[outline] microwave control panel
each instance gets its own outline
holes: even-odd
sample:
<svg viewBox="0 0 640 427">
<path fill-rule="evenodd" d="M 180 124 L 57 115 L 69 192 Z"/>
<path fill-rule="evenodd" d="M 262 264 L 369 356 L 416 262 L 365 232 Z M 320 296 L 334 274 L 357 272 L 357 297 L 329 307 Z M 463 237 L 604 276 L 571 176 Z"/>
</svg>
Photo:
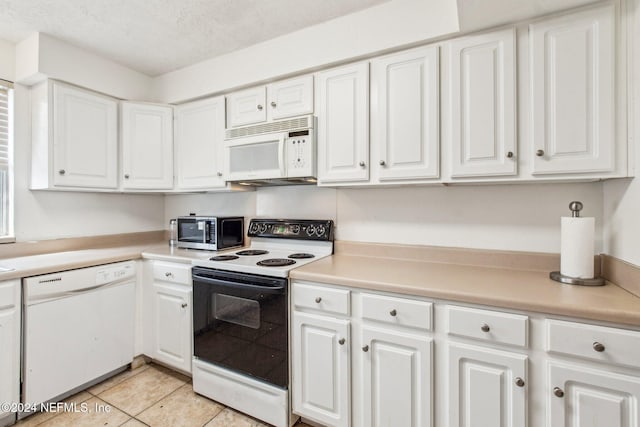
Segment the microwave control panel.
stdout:
<svg viewBox="0 0 640 427">
<path fill-rule="evenodd" d="M 290 177 L 312 177 L 316 176 L 315 161 L 316 148 L 313 128 L 305 130 L 289 132 L 285 142 L 285 153 L 286 157 L 285 161 L 287 166 L 287 175 Z"/>
</svg>

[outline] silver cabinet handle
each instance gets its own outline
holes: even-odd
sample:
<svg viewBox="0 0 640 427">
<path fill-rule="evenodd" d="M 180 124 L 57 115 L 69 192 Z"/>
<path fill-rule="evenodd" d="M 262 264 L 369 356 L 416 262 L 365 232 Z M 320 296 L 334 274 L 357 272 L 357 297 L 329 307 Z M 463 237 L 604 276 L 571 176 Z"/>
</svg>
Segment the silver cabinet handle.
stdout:
<svg viewBox="0 0 640 427">
<path fill-rule="evenodd" d="M 182 303 L 181 306 L 182 308 L 186 308 L 188 304 L 186 303 Z"/>
<path fill-rule="evenodd" d="M 217 172 L 217 176 L 220 177 L 222 177 L 223 173 L 222 175 L 222 172 Z"/>
<path fill-rule="evenodd" d="M 540 149 L 538 149 L 535 154 L 536 154 L 536 156 L 540 157 L 544 156 L 545 153 L 544 150 Z"/>
<path fill-rule="evenodd" d="M 271 107 L 275 108 L 277 105 L 275 101 L 273 101 L 270 103 Z"/>
<path fill-rule="evenodd" d="M 519 387 L 524 387 L 525 383 L 525 382 L 521 377 L 517 377 L 515 380 L 515 385 Z"/>
<path fill-rule="evenodd" d="M 490 326 L 487 324 L 485 323 L 481 325 L 481 331 L 485 332 L 486 333 L 490 331 Z"/>
<path fill-rule="evenodd" d="M 558 387 L 554 387 L 553 392 L 556 397 L 562 398 L 564 395 L 564 391 Z"/>
<path fill-rule="evenodd" d="M 379 166 L 385 166 L 386 164 L 387 163 L 383 160 L 380 160 L 379 164 L 381 165 Z"/>
<path fill-rule="evenodd" d="M 261 111 L 262 109 L 263 111 L 263 106 L 259 104 L 257 105 L 257 109 Z"/>
<path fill-rule="evenodd" d="M 60 175 L 63 175 L 67 172 L 63 169 L 60 169 L 59 172 Z"/>
<path fill-rule="evenodd" d="M 338 345 L 343 345 L 345 344 L 345 340 L 346 339 L 342 338 L 340 339 L 339 339 L 338 343 L 340 344 Z"/>
<path fill-rule="evenodd" d="M 390 314 L 390 315 L 395 317 L 397 314 L 397 313 L 396 309 L 392 309 L 389 314 Z"/>
<path fill-rule="evenodd" d="M 594 342 L 593 345 L 593 349 L 597 352 L 603 352 L 605 351 L 605 347 L 602 343 L 598 342 Z"/>
<path fill-rule="evenodd" d="M 124 177 L 125 179 L 129 179 L 130 175 L 129 174 L 125 174 Z"/>
<path fill-rule="evenodd" d="M 512 151 L 508 151 L 510 152 L 507 152 L 506 157 L 508 158 L 512 158 L 514 157 L 514 153 Z"/>
<path fill-rule="evenodd" d="M 367 346 L 366 344 L 363 348 L 362 346 L 362 351 L 364 352 L 368 352 L 369 348 L 368 344 Z"/>
<path fill-rule="evenodd" d="M 322 298 L 320 297 L 316 297 L 315 300 L 316 303 L 320 303 L 322 300 Z"/>
<path fill-rule="evenodd" d="M 359 164 L 360 167 L 365 167 L 365 163 L 364 161 L 360 161 Z"/>
</svg>

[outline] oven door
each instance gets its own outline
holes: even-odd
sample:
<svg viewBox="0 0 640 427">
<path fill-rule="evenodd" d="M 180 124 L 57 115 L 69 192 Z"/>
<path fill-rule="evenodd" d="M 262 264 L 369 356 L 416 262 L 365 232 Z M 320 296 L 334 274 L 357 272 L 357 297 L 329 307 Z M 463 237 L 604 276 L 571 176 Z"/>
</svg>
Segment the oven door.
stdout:
<svg viewBox="0 0 640 427">
<path fill-rule="evenodd" d="M 225 165 L 227 181 L 246 181 L 267 179 L 284 178 L 286 173 L 284 154 L 284 144 L 287 134 L 282 132 L 263 135 L 246 137 L 225 141 Z"/>
<path fill-rule="evenodd" d="M 288 385 L 287 291 L 287 279 L 195 267 L 193 271 L 193 310 L 194 356 L 201 360 L 247 375 L 286 389 Z"/>
</svg>

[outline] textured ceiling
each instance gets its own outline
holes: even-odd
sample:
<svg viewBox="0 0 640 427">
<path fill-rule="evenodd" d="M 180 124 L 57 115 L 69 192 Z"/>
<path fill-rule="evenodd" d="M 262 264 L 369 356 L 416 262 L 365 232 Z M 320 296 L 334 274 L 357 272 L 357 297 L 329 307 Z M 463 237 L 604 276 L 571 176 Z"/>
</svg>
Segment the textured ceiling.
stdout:
<svg viewBox="0 0 640 427">
<path fill-rule="evenodd" d="M 319 23 L 382 3 L 390 0 L 0 0 L 0 38 L 17 43 L 36 30 L 45 33 L 151 76 L 158 75 Z"/>
</svg>

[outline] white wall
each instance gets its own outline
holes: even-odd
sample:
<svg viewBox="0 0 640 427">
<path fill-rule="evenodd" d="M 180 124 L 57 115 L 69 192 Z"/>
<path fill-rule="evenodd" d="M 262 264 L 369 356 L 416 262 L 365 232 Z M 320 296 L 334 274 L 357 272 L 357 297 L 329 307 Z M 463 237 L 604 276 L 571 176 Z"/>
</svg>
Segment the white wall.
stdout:
<svg viewBox="0 0 640 427">
<path fill-rule="evenodd" d="M 160 76 L 154 80 L 156 96 L 163 102 L 178 102 L 296 73 L 396 47 L 415 43 L 458 31 L 457 7 L 454 0 L 393 0 L 379 5 L 230 53 Z"/>
<path fill-rule="evenodd" d="M 10 81 L 14 81 L 15 77 L 15 44 L 0 39 L 0 79 L 2 79 Z"/>
<path fill-rule="evenodd" d="M 585 204 L 583 215 L 596 217 L 596 252 L 602 251 L 602 183 L 577 183 L 573 184 L 557 184 L 384 188 L 362 189 L 337 189 L 302 186 L 260 188 L 254 193 L 232 194 L 211 194 L 196 196 L 166 196 L 165 222 L 175 216 L 188 214 L 191 208 L 198 213 L 207 213 L 282 218 L 324 218 L 336 220 L 336 238 L 340 240 L 460 247 L 557 253 L 560 249 L 560 217 L 569 215 L 568 203 L 578 199 Z"/>
<path fill-rule="evenodd" d="M 20 85 L 16 85 L 15 92 L 16 119 L 15 136 L 15 232 L 17 241 L 41 240 L 46 239 L 124 233 L 164 229 L 164 197 L 160 195 L 131 195 L 34 191 L 29 191 L 31 149 L 30 142 L 30 119 L 28 89 Z"/>
</svg>

